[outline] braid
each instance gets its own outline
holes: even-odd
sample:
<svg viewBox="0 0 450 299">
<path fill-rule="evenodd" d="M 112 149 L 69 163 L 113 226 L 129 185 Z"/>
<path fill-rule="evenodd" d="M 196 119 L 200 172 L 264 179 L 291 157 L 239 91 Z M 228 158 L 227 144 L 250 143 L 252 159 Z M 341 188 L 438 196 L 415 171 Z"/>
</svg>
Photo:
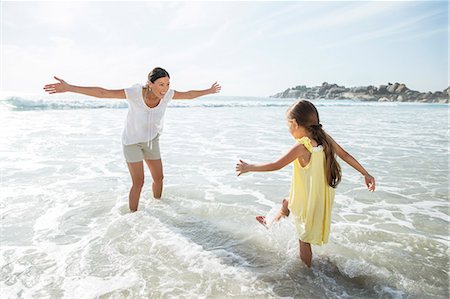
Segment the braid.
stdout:
<svg viewBox="0 0 450 299">
<path fill-rule="evenodd" d="M 336 159 L 335 152 L 332 141 L 330 138 L 322 128 L 321 124 L 316 125 L 312 125 L 308 128 L 312 135 L 315 140 L 324 148 L 325 156 L 325 167 L 328 185 L 334 188 L 340 183 L 342 175 L 341 169 L 339 164 Z"/>
</svg>

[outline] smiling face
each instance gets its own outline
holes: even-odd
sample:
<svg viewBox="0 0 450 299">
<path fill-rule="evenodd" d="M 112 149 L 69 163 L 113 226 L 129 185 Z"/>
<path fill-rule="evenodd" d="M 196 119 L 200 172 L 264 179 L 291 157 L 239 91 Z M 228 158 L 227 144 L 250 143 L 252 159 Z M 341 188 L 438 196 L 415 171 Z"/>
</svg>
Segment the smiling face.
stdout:
<svg viewBox="0 0 450 299">
<path fill-rule="evenodd" d="M 170 84 L 170 78 L 168 77 L 162 77 L 160 78 L 159 78 L 152 83 L 151 81 L 148 81 L 148 85 L 151 90 L 151 91 L 157 98 L 162 99 L 165 95 L 169 88 Z"/>
</svg>

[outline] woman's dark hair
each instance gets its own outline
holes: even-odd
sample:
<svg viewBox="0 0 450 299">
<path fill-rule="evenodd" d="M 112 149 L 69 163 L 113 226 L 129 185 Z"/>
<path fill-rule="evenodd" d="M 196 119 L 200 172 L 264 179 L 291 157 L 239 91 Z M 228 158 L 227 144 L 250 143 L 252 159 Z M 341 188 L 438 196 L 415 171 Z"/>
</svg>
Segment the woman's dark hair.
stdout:
<svg viewBox="0 0 450 299">
<path fill-rule="evenodd" d="M 170 78 L 170 76 L 168 72 L 164 69 L 159 67 L 155 67 L 148 75 L 148 80 L 153 83 L 158 79 L 164 77 L 166 77 Z"/>
<path fill-rule="evenodd" d="M 288 109 L 287 116 L 288 119 L 294 119 L 298 125 L 305 128 L 319 144 L 323 146 L 325 154 L 325 169 L 328 185 L 334 188 L 340 183 L 342 174 L 340 166 L 336 160 L 334 147 L 331 139 L 322 128 L 319 118 L 318 112 L 315 106 L 310 102 L 305 100 L 301 100 L 294 104 Z"/>
</svg>

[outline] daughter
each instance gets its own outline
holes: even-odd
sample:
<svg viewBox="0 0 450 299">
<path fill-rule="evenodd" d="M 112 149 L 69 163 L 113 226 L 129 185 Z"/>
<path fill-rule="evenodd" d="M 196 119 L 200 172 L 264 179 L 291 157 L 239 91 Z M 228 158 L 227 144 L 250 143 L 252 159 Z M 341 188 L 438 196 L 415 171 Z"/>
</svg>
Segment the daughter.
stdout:
<svg viewBox="0 0 450 299">
<path fill-rule="evenodd" d="M 322 245 L 328 242 L 331 213 L 335 193 L 335 189 L 341 180 L 341 169 L 334 155 L 338 156 L 364 176 L 366 185 L 372 193 L 375 189 L 375 180 L 364 168 L 360 163 L 335 142 L 322 128 L 316 107 L 309 101 L 301 100 L 289 108 L 287 112 L 287 120 L 290 133 L 296 140 L 295 145 L 283 156 L 274 162 L 265 164 L 248 164 L 241 160 L 235 167 L 239 175 L 248 172 L 279 170 L 294 161 L 291 189 L 289 199 L 283 200 L 281 209 L 275 217 L 274 222 L 288 215 L 292 212 L 299 240 L 301 260 L 310 268 L 312 257 L 311 244 Z M 267 224 L 264 216 L 257 216 L 256 219 L 262 224 L 266 226 Z"/>
</svg>

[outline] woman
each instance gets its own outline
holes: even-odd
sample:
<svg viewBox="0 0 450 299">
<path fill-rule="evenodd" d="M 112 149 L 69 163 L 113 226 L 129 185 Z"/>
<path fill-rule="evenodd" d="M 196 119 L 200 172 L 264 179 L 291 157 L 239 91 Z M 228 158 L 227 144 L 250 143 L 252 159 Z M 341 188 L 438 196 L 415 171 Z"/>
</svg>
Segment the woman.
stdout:
<svg viewBox="0 0 450 299">
<path fill-rule="evenodd" d="M 220 92 L 221 86 L 216 82 L 209 89 L 201 90 L 193 90 L 185 92 L 179 92 L 169 88 L 170 82 L 170 77 L 167 71 L 159 67 L 154 69 L 149 73 L 146 85 L 136 84 L 126 89 L 110 90 L 98 87 L 83 87 L 71 85 L 61 79 L 54 77 L 59 83 L 45 85 L 44 90 L 50 94 L 66 92 L 72 92 L 100 98 L 106 98 L 127 99 L 129 108 L 126 122 L 122 136 L 123 151 L 132 180 L 132 185 L 129 195 L 129 207 L 132 212 L 137 210 L 141 191 L 144 183 L 144 173 L 143 160 L 145 161 L 151 173 L 153 180 L 152 188 L 154 198 L 161 198 L 163 186 L 163 168 L 159 148 L 159 138 L 163 125 L 163 117 L 168 104 L 173 99 L 192 99 L 206 95 Z"/>
</svg>

